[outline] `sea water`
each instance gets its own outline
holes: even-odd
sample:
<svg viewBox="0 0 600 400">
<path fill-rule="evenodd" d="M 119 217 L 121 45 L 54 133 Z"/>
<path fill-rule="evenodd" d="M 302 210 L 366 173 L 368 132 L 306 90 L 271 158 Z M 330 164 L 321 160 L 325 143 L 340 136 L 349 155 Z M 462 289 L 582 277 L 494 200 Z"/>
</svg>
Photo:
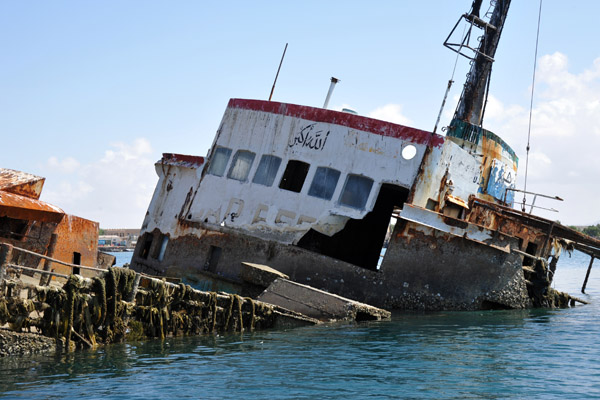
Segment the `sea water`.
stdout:
<svg viewBox="0 0 600 400">
<path fill-rule="evenodd" d="M 127 263 L 127 264 L 131 263 L 131 261 L 133 253 L 132 251 L 126 251 L 122 252 L 108 252 L 108 254 L 115 256 L 115 266 L 119 266 L 122 267 L 123 265 Z"/>
<path fill-rule="evenodd" d="M 30 399 L 160 399 L 171 398 L 194 399 L 358 399 L 365 398 L 438 399 L 443 398 L 526 399 L 575 399 L 600 398 L 600 264 L 591 273 L 586 296 L 579 293 L 590 258 L 580 252 L 571 257 L 562 256 L 555 278 L 555 286 L 592 303 L 567 309 L 464 312 L 398 313 L 389 321 L 361 323 L 341 323 L 287 330 L 273 330 L 252 333 L 176 338 L 112 345 L 70 354 L 0 359 L 0 397 Z"/>
</svg>

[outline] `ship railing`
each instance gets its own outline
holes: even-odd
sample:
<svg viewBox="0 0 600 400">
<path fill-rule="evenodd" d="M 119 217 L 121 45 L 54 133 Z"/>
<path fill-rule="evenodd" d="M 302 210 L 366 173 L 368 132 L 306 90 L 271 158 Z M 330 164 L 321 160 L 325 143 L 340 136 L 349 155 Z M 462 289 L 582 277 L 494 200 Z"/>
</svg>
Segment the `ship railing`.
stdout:
<svg viewBox="0 0 600 400">
<path fill-rule="evenodd" d="M 4 279 L 9 269 L 32 272 L 41 274 L 40 283 L 41 286 L 48 285 L 51 277 L 68 278 L 68 275 L 63 274 L 51 271 L 51 267 L 52 263 L 60 264 L 69 267 L 72 272 L 74 268 L 78 268 L 81 270 L 91 270 L 97 272 L 107 272 L 108 270 L 100 268 L 69 263 L 32 251 L 11 245 L 3 242 L 0 246 L 0 282 Z M 17 251 L 23 253 L 35 256 L 46 261 L 44 265 L 43 269 L 28 267 L 22 265 L 10 263 L 12 257 L 13 251 Z"/>
<path fill-rule="evenodd" d="M 531 204 L 525 204 L 525 196 L 522 205 L 522 211 L 525 212 L 525 207 L 530 207 L 529 214 L 532 214 L 534 208 L 536 208 L 554 212 L 558 212 L 558 210 L 551 208 L 545 208 L 540 206 L 536 206 L 535 204 L 538 196 L 541 197 L 559 201 L 565 201 L 558 196 L 553 196 L 527 191 L 522 190 L 514 188 L 506 188 L 505 191 L 503 201 L 506 204 L 507 199 L 509 191 L 522 193 L 525 195 L 533 195 L 533 199 Z"/>
</svg>

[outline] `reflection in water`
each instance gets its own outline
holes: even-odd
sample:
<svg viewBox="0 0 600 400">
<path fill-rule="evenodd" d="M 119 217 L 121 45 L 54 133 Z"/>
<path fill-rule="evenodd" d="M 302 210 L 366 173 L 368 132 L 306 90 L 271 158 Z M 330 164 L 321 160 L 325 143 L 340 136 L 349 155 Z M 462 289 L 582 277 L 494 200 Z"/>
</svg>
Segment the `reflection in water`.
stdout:
<svg viewBox="0 0 600 400">
<path fill-rule="evenodd" d="M 0 359 L 0 393 L 9 398 L 164 398 L 168 397 L 193 398 L 391 398 L 519 398 L 523 397 L 586 398 L 600 395 L 598 386 L 600 351 L 596 345 L 600 332 L 599 309 L 594 300 L 600 293 L 600 274 L 592 272 L 587 298 L 592 304 L 571 309 L 421 313 L 395 313 L 391 322 L 345 323 L 281 331 L 181 338 L 115 345 L 98 349 L 54 356 Z M 588 260 L 577 254 L 558 266 L 556 288 L 577 294 L 583 281 Z"/>
</svg>

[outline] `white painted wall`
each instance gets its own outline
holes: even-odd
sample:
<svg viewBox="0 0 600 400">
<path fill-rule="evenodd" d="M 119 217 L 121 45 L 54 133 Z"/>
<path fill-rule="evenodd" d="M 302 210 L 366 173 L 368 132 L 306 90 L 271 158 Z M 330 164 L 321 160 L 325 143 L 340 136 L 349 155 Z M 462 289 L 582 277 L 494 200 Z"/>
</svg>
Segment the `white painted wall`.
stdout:
<svg viewBox="0 0 600 400">
<path fill-rule="evenodd" d="M 426 207 L 428 198 L 438 202 L 441 184 L 447 169 L 453 184 L 453 195 L 467 201 L 470 195 L 477 193 L 479 186 L 479 181 L 481 174 L 481 161 L 463 149 L 454 142 L 447 140 L 441 148 L 433 147 L 424 167 L 424 172 L 418 186 L 416 188 L 412 203 L 420 207 Z"/>
<path fill-rule="evenodd" d="M 201 170 L 169 166 L 165 169 L 160 163 L 155 166 L 160 178 L 144 226 L 144 231 L 150 231 L 156 227 L 171 234 L 172 238 L 186 233 L 177 228 L 176 219 L 191 187 L 198 192 L 186 216 L 188 220 L 235 227 L 253 235 L 288 243 L 296 242 L 312 227 L 319 231 L 330 235 L 342 229 L 348 218 L 361 218 L 373 208 L 382 182 L 411 188 L 426 148 L 425 144 L 414 144 L 417 155 L 409 161 L 401 156 L 402 147 L 413 144 L 407 140 L 384 136 L 331 123 L 321 123 L 290 116 L 237 108 L 227 108 L 215 140 L 215 145 L 231 148 L 232 152 L 225 176 L 238 149 L 249 150 L 256 154 L 247 183 L 207 174 L 201 179 Z M 348 173 L 367 176 L 374 181 L 365 209 L 359 210 L 338 204 L 338 200 Z M 316 170 L 319 166 L 330 167 L 342 172 L 331 201 L 320 199 L 307 194 Z M 309 163 L 310 168 L 301 192 L 295 193 L 278 187 L 289 159 L 299 160 Z M 274 154 L 283 159 L 272 187 L 251 183 L 262 154 Z M 168 182 L 171 182 L 172 189 L 167 191 Z"/>
</svg>

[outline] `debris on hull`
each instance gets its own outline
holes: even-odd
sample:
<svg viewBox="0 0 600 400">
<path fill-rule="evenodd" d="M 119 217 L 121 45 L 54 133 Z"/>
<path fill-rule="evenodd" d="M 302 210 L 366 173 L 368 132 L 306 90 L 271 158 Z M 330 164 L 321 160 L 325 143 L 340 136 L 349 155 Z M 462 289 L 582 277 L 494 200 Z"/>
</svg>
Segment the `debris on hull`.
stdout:
<svg viewBox="0 0 600 400">
<path fill-rule="evenodd" d="M 100 343 L 105 344 L 145 338 L 162 338 L 173 336 L 252 331 L 273 328 L 290 328 L 338 320 L 354 321 L 387 319 L 391 316 L 389 312 L 323 292 L 319 296 L 320 304 L 313 304 L 312 310 L 322 310 L 317 314 L 298 311 L 284 307 L 289 304 L 278 301 L 268 302 L 234 294 L 200 291 L 182 283 L 177 284 L 138 273 L 127 268 L 111 267 L 107 270 L 100 270 L 94 278 L 85 278 L 79 275 L 69 275 L 63 287 L 38 285 L 33 278 L 20 274 L 24 271 L 36 272 L 43 275 L 64 277 L 64 275 L 6 262 L 14 249 L 9 245 L 0 244 L 0 326 L 7 324 L 16 332 L 33 331 L 56 340 L 59 349 L 70 350 L 75 347 L 94 347 Z M 256 286 L 262 285 L 267 287 L 262 296 L 268 301 L 269 294 L 276 293 L 279 286 L 287 284 L 295 285 L 263 266 L 249 265 L 245 275 Z M 303 285 L 303 291 L 316 290 Z M 301 295 L 291 296 L 302 302 Z M 11 337 L 0 334 L 0 341 L 5 337 Z"/>
</svg>

